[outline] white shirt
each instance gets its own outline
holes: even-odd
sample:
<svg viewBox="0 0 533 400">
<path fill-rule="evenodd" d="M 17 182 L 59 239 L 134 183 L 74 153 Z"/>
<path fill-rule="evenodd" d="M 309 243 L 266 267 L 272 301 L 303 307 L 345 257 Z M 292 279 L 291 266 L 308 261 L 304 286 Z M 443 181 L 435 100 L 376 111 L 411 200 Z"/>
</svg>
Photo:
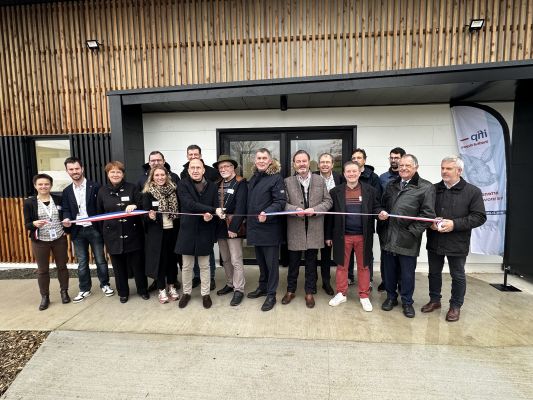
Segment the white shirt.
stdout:
<svg viewBox="0 0 533 400">
<path fill-rule="evenodd" d="M 85 177 L 82 182 L 79 186 L 73 183 L 73 189 L 76 200 L 78 207 L 77 219 L 80 218 L 85 218 L 89 217 L 87 212 L 86 201 L 86 193 L 87 181 Z M 76 223 L 76 225 L 84 226 L 88 226 L 92 225 L 89 221 L 84 223 Z"/>
<path fill-rule="evenodd" d="M 330 177 L 325 177 L 324 175 L 320 174 L 325 180 L 328 192 L 333 188 L 335 187 L 335 183 L 332 171 L 329 176 Z"/>
</svg>

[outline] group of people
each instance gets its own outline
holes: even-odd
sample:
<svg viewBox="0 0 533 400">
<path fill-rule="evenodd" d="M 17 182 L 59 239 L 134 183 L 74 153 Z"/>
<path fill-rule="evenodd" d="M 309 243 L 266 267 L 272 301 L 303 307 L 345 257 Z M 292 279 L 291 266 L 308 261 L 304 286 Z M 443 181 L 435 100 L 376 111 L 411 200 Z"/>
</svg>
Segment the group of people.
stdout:
<svg viewBox="0 0 533 400">
<path fill-rule="evenodd" d="M 69 303 L 66 234 L 69 230 L 78 262 L 79 294 L 71 300 L 79 303 L 92 294 L 89 266 L 89 246 L 92 251 L 102 292 L 107 296 L 115 295 L 110 285 L 104 244 L 110 256 L 119 299 L 124 304 L 129 298 L 128 278 L 134 275 L 137 292 L 144 300 L 150 299 L 147 277 L 153 278 L 160 304 L 176 301 L 181 309 L 190 302 L 193 287 L 200 285 L 203 307 L 211 308 L 210 292 L 215 289 L 214 243 L 218 242 L 226 282 L 216 295 L 233 294 L 229 305 L 237 306 L 244 300 L 245 276 L 243 264 L 243 238 L 254 248 L 260 274 L 257 288 L 247 294 L 248 298 L 266 297 L 260 309 L 267 312 L 275 306 L 279 279 L 279 252 L 283 242 L 288 248 L 287 290 L 281 301 L 285 306 L 295 298 L 301 262 L 305 267 L 305 305 L 314 308 L 320 263 L 323 290 L 331 297 L 328 305 L 337 306 L 347 301 L 348 286 L 355 281 L 356 270 L 359 299 L 363 310 L 370 312 L 373 308 L 370 298 L 373 276 L 373 240 L 376 224 L 381 248 L 381 283 L 377 289 L 388 294 L 381 308 L 390 312 L 398 303 L 399 294 L 405 317 L 414 318 L 413 298 L 416 265 L 423 234 L 426 230 L 429 267 L 429 302 L 421 308 L 422 313 L 440 309 L 443 264 L 447 256 L 452 278 L 452 289 L 447 321 L 458 321 L 466 290 L 465 265 L 472 229 L 483 224 L 486 218 L 481 191 L 460 177 L 464 167 L 460 157 L 445 157 L 441 164 L 441 181 L 434 185 L 418 175 L 418 158 L 397 147 L 390 151 L 390 169 L 379 177 L 367 163 L 364 149 L 355 149 L 350 160 L 344 163 L 342 175 L 333 171 L 334 159 L 328 152 L 319 156 L 317 172 L 310 171 L 311 156 L 303 149 L 292 156 L 293 174 L 283 180 L 279 163 L 266 148 L 256 149 L 252 176 L 247 180 L 238 174 L 238 162 L 223 154 L 212 166 L 205 166 L 199 145 L 187 147 L 187 161 L 180 176 L 172 172 L 162 153 L 151 151 L 143 174 L 136 184 L 125 181 L 125 167 L 119 160 L 108 163 L 105 168 L 108 184 L 101 186 L 84 178 L 83 162 L 74 156 L 65 160 L 65 168 L 72 180 L 61 197 L 51 193 L 53 178 L 43 173 L 32 179 L 38 196 L 28 198 L 24 204 L 25 223 L 31 237 L 41 296 L 40 311 L 49 307 L 49 255 L 53 254 L 57 267 L 62 303 Z M 78 221 L 83 218 L 114 212 L 126 212 L 119 218 L 104 218 L 98 222 Z M 336 264 L 336 288 L 331 287 L 329 268 Z M 178 278 L 179 265 L 182 270 L 182 294 Z M 142 214 L 126 215 L 137 209 L 144 210 Z"/>
</svg>

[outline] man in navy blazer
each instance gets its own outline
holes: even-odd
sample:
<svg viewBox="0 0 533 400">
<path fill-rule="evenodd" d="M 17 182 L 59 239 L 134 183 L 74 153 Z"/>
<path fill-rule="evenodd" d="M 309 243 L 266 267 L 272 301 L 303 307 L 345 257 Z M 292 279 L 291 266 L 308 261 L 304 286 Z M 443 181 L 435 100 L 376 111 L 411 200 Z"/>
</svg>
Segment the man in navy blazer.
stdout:
<svg viewBox="0 0 533 400">
<path fill-rule="evenodd" d="M 71 224 L 71 239 L 74 245 L 75 254 L 78 260 L 79 294 L 72 299 L 74 303 L 80 302 L 91 295 L 91 288 L 92 284 L 89 267 L 89 246 L 91 247 L 97 267 L 97 275 L 100 282 L 100 287 L 105 296 L 114 296 L 114 290 L 110 287 L 109 280 L 108 265 L 104 253 L 104 245 L 102 236 L 96 224 L 87 222 Z M 68 157 L 64 163 L 66 170 L 73 182 L 63 190 L 62 200 L 63 214 L 64 219 L 69 221 L 92 216 L 97 214 L 96 198 L 100 185 L 85 178 L 82 161 L 76 157 Z"/>
</svg>

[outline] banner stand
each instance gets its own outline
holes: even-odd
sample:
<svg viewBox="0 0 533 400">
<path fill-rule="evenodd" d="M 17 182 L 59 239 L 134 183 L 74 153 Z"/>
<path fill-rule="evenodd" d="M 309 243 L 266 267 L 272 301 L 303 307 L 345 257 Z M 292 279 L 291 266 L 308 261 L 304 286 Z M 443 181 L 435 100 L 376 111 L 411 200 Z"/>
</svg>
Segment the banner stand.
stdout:
<svg viewBox="0 0 533 400">
<path fill-rule="evenodd" d="M 489 284 L 498 290 L 500 291 L 507 292 L 522 292 L 521 290 L 511 285 L 508 285 L 507 282 L 508 273 L 510 272 L 510 267 L 508 266 L 502 266 L 504 271 L 504 280 L 503 284 L 494 284 L 496 283 Z"/>
</svg>

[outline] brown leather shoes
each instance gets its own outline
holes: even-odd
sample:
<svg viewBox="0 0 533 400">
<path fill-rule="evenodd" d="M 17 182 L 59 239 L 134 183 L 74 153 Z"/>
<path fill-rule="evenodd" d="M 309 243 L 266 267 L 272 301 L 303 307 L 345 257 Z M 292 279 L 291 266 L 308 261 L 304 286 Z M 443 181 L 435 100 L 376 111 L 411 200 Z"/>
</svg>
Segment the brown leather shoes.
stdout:
<svg viewBox="0 0 533 400">
<path fill-rule="evenodd" d="M 446 317 L 446 321 L 451 322 L 455 322 L 459 320 L 460 318 L 460 308 L 458 308 L 450 307 L 450 308 L 447 313 Z"/>
<path fill-rule="evenodd" d="M 209 309 L 212 305 L 212 300 L 210 296 L 211 295 L 204 295 L 203 298 L 203 307 L 207 309 Z"/>
<path fill-rule="evenodd" d="M 179 308 L 185 308 L 189 302 L 191 298 L 191 295 L 189 294 L 183 294 L 183 295 L 180 299 L 178 305 Z"/>
<path fill-rule="evenodd" d="M 287 292 L 282 299 L 282 301 L 281 301 L 283 305 L 289 304 L 292 300 L 293 299 L 295 298 L 295 294 L 291 292 Z"/>
<path fill-rule="evenodd" d="M 421 312 L 424 313 L 428 313 L 441 308 L 441 303 L 439 302 L 432 302 L 430 301 L 421 308 Z"/>
<path fill-rule="evenodd" d="M 306 306 L 309 308 L 313 308 L 315 306 L 315 302 L 314 298 L 312 294 L 306 294 L 305 297 Z"/>
</svg>

